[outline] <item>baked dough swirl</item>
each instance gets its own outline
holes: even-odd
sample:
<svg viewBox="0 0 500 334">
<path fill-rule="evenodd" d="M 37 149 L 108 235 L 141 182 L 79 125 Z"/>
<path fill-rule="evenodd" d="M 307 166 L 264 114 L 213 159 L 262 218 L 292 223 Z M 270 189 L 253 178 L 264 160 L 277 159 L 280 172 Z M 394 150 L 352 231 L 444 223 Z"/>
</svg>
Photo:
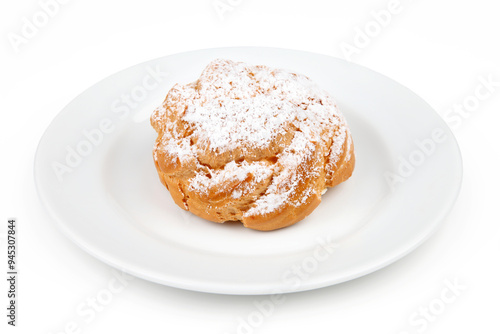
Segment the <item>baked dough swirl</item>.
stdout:
<svg viewBox="0 0 500 334">
<path fill-rule="evenodd" d="M 259 230 L 273 230 L 291 225 L 303 219 L 318 206 L 327 187 L 332 187 L 348 179 L 353 172 L 355 160 L 351 135 L 344 119 L 330 95 L 316 85 L 306 76 L 279 69 L 273 69 L 266 66 L 253 66 L 240 62 L 218 59 L 213 61 L 206 67 L 197 81 L 185 85 L 177 84 L 169 91 L 162 105 L 155 109 L 151 117 L 151 123 L 158 134 L 153 151 L 154 160 L 161 181 L 167 188 L 178 206 L 208 220 L 216 222 L 240 221 L 248 228 Z"/>
</svg>

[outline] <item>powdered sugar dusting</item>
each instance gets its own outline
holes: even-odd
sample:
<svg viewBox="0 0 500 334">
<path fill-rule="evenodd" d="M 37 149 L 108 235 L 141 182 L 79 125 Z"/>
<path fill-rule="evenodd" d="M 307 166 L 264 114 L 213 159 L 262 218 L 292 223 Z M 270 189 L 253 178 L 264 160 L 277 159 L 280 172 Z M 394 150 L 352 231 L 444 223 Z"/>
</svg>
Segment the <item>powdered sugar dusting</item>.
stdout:
<svg viewBox="0 0 500 334">
<path fill-rule="evenodd" d="M 313 194 L 322 195 L 324 190 L 305 184 L 304 178 L 316 177 L 322 172 L 318 168 L 302 169 L 298 172 L 301 166 L 307 166 L 306 159 L 325 159 L 321 167 L 337 163 L 343 152 L 343 145 L 349 133 L 344 120 L 331 96 L 315 84 L 306 76 L 279 69 L 274 69 L 264 66 L 255 66 L 233 61 L 217 59 L 209 64 L 196 82 L 184 85 L 177 84 L 173 87 L 162 105 L 155 110 L 152 116 L 152 124 L 160 134 L 154 156 L 157 160 L 156 149 L 165 153 L 174 163 L 194 168 L 187 181 L 189 191 L 207 195 L 216 191 L 227 193 L 235 202 L 249 193 L 252 186 L 264 181 L 270 182 L 266 189 L 255 198 L 252 205 L 242 215 L 246 217 L 272 212 L 287 203 L 297 206 L 305 203 Z M 201 154 L 216 157 L 226 154 L 238 161 L 224 161 L 223 165 L 212 168 L 201 160 Z M 270 148 L 276 145 L 277 137 L 288 141 L 284 148 L 275 153 Z M 263 161 L 251 161 L 257 156 Z M 318 154 L 317 149 L 325 151 Z M 297 196 L 299 186 L 301 193 Z"/>
<path fill-rule="evenodd" d="M 243 63 L 220 60 L 216 60 L 209 65 L 198 82 L 199 92 L 193 91 L 183 115 L 181 119 L 193 125 L 195 136 L 213 150 L 222 152 L 238 148 L 261 147 L 269 145 L 278 135 L 286 132 L 286 126 L 292 123 L 303 131 L 320 133 L 321 129 L 317 124 L 329 122 L 338 122 L 338 112 L 334 102 L 326 92 L 317 87 L 309 78 L 283 70 L 272 70 L 263 66 L 249 66 Z"/>
<path fill-rule="evenodd" d="M 279 174 L 275 178 L 264 194 L 253 204 L 256 204 L 243 215 L 248 216 L 265 214 L 276 210 L 287 202 L 301 180 L 298 174 L 299 166 L 304 163 L 306 159 L 312 155 L 314 151 L 314 146 L 302 132 L 296 132 L 293 141 L 285 150 L 280 157 L 279 162 L 281 169 Z M 311 194 L 311 190 L 309 187 L 298 204 L 302 204 Z M 318 171 L 313 170 L 308 173 L 314 173 Z"/>
<path fill-rule="evenodd" d="M 241 163 L 237 163 L 233 161 L 225 165 L 223 169 L 212 171 L 210 169 L 208 175 L 202 172 L 197 172 L 195 176 L 191 179 L 190 185 L 190 189 L 202 193 L 207 193 L 212 189 L 223 187 L 228 184 L 234 186 L 235 183 L 241 183 L 250 176 L 252 177 L 254 181 L 258 183 L 267 178 L 270 177 L 274 170 L 268 166 L 265 162 L 254 162 L 250 163 L 245 161 Z M 237 191 L 236 193 L 233 193 L 233 197 L 236 198 L 240 197 L 242 193 Z"/>
<path fill-rule="evenodd" d="M 278 134 L 284 132 L 283 125 L 292 122 L 295 116 L 289 102 L 281 100 L 274 96 L 258 95 L 253 98 L 229 100 L 223 103 L 219 100 L 208 101 L 202 105 L 190 105 L 182 119 L 196 125 L 195 135 L 201 140 L 208 142 L 210 149 L 233 150 L 245 143 L 253 147 L 262 147 L 269 144 Z"/>
<path fill-rule="evenodd" d="M 330 148 L 330 161 L 332 164 L 336 164 L 340 158 L 340 156 L 342 152 L 342 148 L 346 138 L 347 132 L 345 127 L 340 129 L 338 134 L 333 140 L 332 144 Z"/>
<path fill-rule="evenodd" d="M 352 138 L 350 132 L 350 131 L 347 127 L 346 129 L 346 133 L 347 133 L 349 138 L 347 142 L 346 152 L 346 156 L 345 161 L 350 161 L 351 159 L 351 154 Z"/>
</svg>

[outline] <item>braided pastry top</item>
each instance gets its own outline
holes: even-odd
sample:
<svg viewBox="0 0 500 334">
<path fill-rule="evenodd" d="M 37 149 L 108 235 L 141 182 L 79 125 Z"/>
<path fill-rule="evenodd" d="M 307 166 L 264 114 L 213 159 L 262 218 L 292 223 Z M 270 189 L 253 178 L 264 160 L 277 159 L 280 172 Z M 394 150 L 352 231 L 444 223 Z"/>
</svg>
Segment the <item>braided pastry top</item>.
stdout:
<svg viewBox="0 0 500 334">
<path fill-rule="evenodd" d="M 152 113 L 151 122 L 158 134 L 153 155 L 161 181 L 169 190 L 174 200 L 180 207 L 206 219 L 217 222 L 240 221 L 247 227 L 260 230 L 272 230 L 290 225 L 304 218 L 319 204 L 326 187 L 331 187 L 349 178 L 354 167 L 354 158 L 352 140 L 345 121 L 328 93 L 317 86 L 307 77 L 284 70 L 218 59 L 207 66 L 197 81 L 185 85 L 177 84 L 170 90 L 163 104 Z"/>
</svg>

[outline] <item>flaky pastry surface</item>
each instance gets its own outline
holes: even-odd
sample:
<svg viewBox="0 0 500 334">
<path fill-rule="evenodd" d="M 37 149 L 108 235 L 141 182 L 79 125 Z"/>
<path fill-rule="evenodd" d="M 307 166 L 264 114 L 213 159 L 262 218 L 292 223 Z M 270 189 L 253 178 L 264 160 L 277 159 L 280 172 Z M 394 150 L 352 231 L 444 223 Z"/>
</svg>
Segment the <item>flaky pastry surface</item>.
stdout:
<svg viewBox="0 0 500 334">
<path fill-rule="evenodd" d="M 215 222 L 240 221 L 247 227 L 259 230 L 273 230 L 291 225 L 301 220 L 313 211 L 319 204 L 326 187 L 332 187 L 348 179 L 353 172 L 355 159 L 352 137 L 344 119 L 331 96 L 305 76 L 280 69 L 273 69 L 266 66 L 256 66 L 217 58 L 206 67 L 197 81 L 184 85 L 176 84 L 169 92 L 161 106 L 154 111 L 151 117 L 151 123 L 158 135 L 153 152 L 154 161 L 161 181 L 167 188 L 177 205 L 201 217 Z"/>
</svg>

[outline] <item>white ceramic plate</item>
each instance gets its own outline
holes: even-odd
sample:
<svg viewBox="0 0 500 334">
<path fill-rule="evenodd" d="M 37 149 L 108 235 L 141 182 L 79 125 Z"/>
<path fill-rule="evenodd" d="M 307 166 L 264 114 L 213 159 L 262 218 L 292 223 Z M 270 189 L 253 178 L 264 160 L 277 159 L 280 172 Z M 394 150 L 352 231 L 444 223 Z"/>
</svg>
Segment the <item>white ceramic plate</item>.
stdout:
<svg viewBox="0 0 500 334">
<path fill-rule="evenodd" d="M 202 50 L 168 56 L 130 67 L 99 82 L 74 99 L 53 121 L 41 139 L 35 160 L 35 179 L 41 201 L 68 237 L 89 253 L 110 265 L 142 278 L 170 286 L 199 291 L 230 294 L 265 294 L 299 291 L 328 286 L 370 273 L 395 261 L 412 251 L 432 234 L 452 207 L 460 188 L 462 169 L 460 152 L 452 133 L 438 115 L 420 98 L 403 86 L 366 68 L 332 57 L 305 52 L 270 48 L 243 47 Z M 356 153 L 356 169 L 351 179 L 326 193 L 320 206 L 306 219 L 290 227 L 270 232 L 261 232 L 248 229 L 239 224 L 217 224 L 203 220 L 177 207 L 159 181 L 152 159 L 152 149 L 156 134 L 149 124 L 149 116 L 174 83 L 194 81 L 207 63 L 217 57 L 289 69 L 307 75 L 334 96 L 352 131 Z"/>
</svg>

